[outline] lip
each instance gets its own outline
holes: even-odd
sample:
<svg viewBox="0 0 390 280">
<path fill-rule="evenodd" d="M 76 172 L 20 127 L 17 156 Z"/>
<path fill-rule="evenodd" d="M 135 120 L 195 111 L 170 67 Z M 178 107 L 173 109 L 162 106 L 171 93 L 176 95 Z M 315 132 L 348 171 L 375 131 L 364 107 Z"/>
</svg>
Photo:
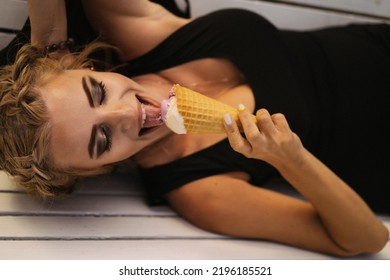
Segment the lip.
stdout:
<svg viewBox="0 0 390 280">
<path fill-rule="evenodd" d="M 160 107 L 160 103 L 157 101 L 149 97 L 144 96 L 137 94 L 136 97 L 139 102 L 145 104 L 149 104 L 155 107 Z"/>
</svg>

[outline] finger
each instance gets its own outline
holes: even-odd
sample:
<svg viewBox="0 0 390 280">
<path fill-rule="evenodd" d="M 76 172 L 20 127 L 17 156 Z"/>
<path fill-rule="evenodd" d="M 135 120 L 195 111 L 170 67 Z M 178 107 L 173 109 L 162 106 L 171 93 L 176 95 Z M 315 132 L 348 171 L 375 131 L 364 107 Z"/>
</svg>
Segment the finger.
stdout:
<svg viewBox="0 0 390 280">
<path fill-rule="evenodd" d="M 245 154 L 249 153 L 252 149 L 252 148 L 248 141 L 243 137 L 242 136 L 236 123 L 229 114 L 225 114 L 224 117 L 224 125 L 228 138 L 228 140 L 230 144 L 233 149 L 234 150 L 240 153 Z"/>
<path fill-rule="evenodd" d="M 290 128 L 288 123 L 287 120 L 284 115 L 280 113 L 275 113 L 277 114 L 273 114 L 271 117 L 274 124 L 277 129 L 278 130 L 282 132 L 289 131 L 290 131 Z"/>
<path fill-rule="evenodd" d="M 256 131 L 258 130 L 257 124 L 257 120 L 251 113 L 243 104 L 239 104 L 238 108 L 239 128 L 240 128 L 242 132 L 247 132 L 251 130 L 252 129 Z"/>
<path fill-rule="evenodd" d="M 268 110 L 264 109 L 261 109 L 256 112 L 256 116 L 258 121 L 258 125 L 261 132 L 268 136 L 274 135 L 277 131 L 274 123 L 272 119 L 270 114 L 269 114 Z"/>
<path fill-rule="evenodd" d="M 252 114 L 246 109 L 244 105 L 240 104 L 238 108 L 239 113 L 238 115 L 240 120 L 242 124 L 243 132 L 244 130 L 246 140 L 248 141 L 252 148 L 255 147 L 263 142 L 264 135 L 262 134 L 257 125 L 257 118 L 255 122 L 255 120 L 253 114 Z"/>
</svg>

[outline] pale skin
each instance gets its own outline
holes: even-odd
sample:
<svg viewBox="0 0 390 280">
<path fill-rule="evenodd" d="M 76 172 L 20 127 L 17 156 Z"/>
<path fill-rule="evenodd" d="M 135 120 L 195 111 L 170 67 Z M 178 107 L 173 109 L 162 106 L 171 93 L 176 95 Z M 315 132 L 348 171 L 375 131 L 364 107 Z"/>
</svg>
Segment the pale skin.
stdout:
<svg viewBox="0 0 390 280">
<path fill-rule="evenodd" d="M 256 112 L 257 125 L 249 115 L 254 111 L 254 98 L 250 87 L 244 83 L 238 69 L 229 61 L 221 59 L 201 59 L 153 74 L 137 77 L 131 80 L 116 74 L 95 72 L 88 70 L 67 71 L 42 86 L 42 95 L 52 116 L 53 132 L 52 154 L 56 164 L 63 166 L 74 166 L 92 168 L 124 160 L 132 156 L 143 166 L 165 163 L 195 152 L 228 137 L 233 149 L 248 157 L 263 160 L 274 166 L 287 181 L 307 199 L 304 201 L 249 184 L 247 173 L 240 172 L 211 176 L 187 184 L 167 195 L 167 199 L 174 210 L 194 224 L 206 230 L 236 236 L 271 240 L 311 250 L 343 256 L 378 252 L 386 245 L 389 235 L 388 231 L 361 198 L 341 179 L 303 147 L 299 137 L 291 131 L 285 118 L 281 113 L 271 115 L 264 108 Z M 200 85 L 211 77 L 217 81 L 223 68 L 223 77 L 228 76 L 230 82 L 202 86 L 202 92 L 234 106 L 243 103 L 239 116 L 244 128 L 245 138 L 241 136 L 235 123 L 226 118 L 226 134 L 216 135 L 174 135 L 165 126 L 159 127 L 146 135 L 139 135 L 139 109 L 136 95 L 140 94 L 159 102 L 163 99 L 173 83 L 187 84 L 196 83 Z M 124 58 L 131 59 L 148 51 L 188 21 L 176 17 L 147 1 L 84 1 L 85 10 L 94 28 L 121 48 Z M 112 147 L 97 157 L 92 157 L 87 153 L 92 127 L 108 124 L 112 133 Z M 104 103 L 91 108 L 82 85 L 82 77 L 93 77 L 99 82 L 104 82 L 107 89 L 107 98 Z M 162 147 L 170 152 L 168 158 Z M 77 161 L 72 157 L 77 153 Z M 78 153 L 74 151 L 75 142 Z"/>
</svg>

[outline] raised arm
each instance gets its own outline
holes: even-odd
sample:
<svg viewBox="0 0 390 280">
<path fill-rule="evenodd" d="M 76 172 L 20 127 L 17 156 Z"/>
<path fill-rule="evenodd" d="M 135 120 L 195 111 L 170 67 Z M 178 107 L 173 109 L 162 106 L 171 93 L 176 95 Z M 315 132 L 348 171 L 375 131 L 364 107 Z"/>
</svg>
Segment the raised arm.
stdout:
<svg viewBox="0 0 390 280">
<path fill-rule="evenodd" d="M 38 46 L 43 47 L 52 44 L 67 40 L 67 24 L 65 0 L 28 0 L 28 9 L 31 27 L 31 43 Z"/>
<path fill-rule="evenodd" d="M 117 0 L 113 1 L 107 0 L 83 0 L 84 11 L 91 25 L 100 37 L 119 48 L 124 60 L 132 59 L 146 53 L 183 25 L 190 20 L 178 17 L 172 14 L 163 7 L 155 3 L 145 0 Z M 65 0 L 28 0 L 29 15 L 31 24 L 31 44 L 42 47 L 67 40 L 67 22 L 66 5 Z"/>
</svg>

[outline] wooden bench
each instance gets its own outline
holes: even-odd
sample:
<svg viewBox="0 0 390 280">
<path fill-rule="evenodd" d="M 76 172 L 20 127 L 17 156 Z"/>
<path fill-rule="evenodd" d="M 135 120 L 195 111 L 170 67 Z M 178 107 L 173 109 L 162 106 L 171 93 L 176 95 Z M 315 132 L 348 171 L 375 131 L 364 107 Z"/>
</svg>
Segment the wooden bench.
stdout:
<svg viewBox="0 0 390 280">
<path fill-rule="evenodd" d="M 256 241 L 232 238 L 203 231 L 188 223 L 167 207 L 147 207 L 136 172 L 129 172 L 102 176 L 88 179 L 76 186 L 75 194 L 68 198 L 57 201 L 42 201 L 30 198 L 2 172 L 0 179 L 0 259 L 158 259 L 322 259 L 328 259 L 332 257 L 265 241 Z M 384 251 L 376 255 L 362 256 L 362 258 L 385 259 L 390 258 L 390 243 Z M 384 218 L 390 229 L 390 217 Z"/>
<path fill-rule="evenodd" d="M 0 171 L 0 259 L 332 259 L 333 257 L 266 241 L 238 239 L 206 232 L 190 224 L 176 214 L 168 207 L 147 207 L 144 194 L 136 172 L 132 171 L 128 173 L 123 172 L 88 179 L 76 186 L 75 194 L 68 198 L 58 201 L 40 201 L 27 196 L 24 191 L 18 188 L 4 173 Z M 276 2 L 239 0 L 192 0 L 191 11 L 195 17 L 210 10 L 228 7 L 238 7 L 251 9 L 259 12 L 279 26 L 297 29 L 343 23 L 357 20 L 378 21 L 387 21 L 389 17 L 378 12 L 376 1 L 326 1 L 328 6 L 319 8 L 323 1 L 281 1 Z M 390 242 L 380 254 L 361 256 L 353 259 L 390 259 Z M 379 11 L 389 11 L 390 1 L 381 1 Z M 284 183 L 276 182 L 274 188 L 291 192 Z M 390 216 L 381 216 L 383 220 L 390 229 Z M 347 8 L 353 10 L 352 15 L 345 12 Z M 371 8 L 366 8 L 365 3 Z"/>
<path fill-rule="evenodd" d="M 28 12 L 27 7 L 26 0 L 22 1 L 12 0 L 1 0 L 0 21 L 0 49 L 1 49 L 8 45 L 15 36 L 16 32 L 21 30 L 28 16 Z"/>
</svg>

